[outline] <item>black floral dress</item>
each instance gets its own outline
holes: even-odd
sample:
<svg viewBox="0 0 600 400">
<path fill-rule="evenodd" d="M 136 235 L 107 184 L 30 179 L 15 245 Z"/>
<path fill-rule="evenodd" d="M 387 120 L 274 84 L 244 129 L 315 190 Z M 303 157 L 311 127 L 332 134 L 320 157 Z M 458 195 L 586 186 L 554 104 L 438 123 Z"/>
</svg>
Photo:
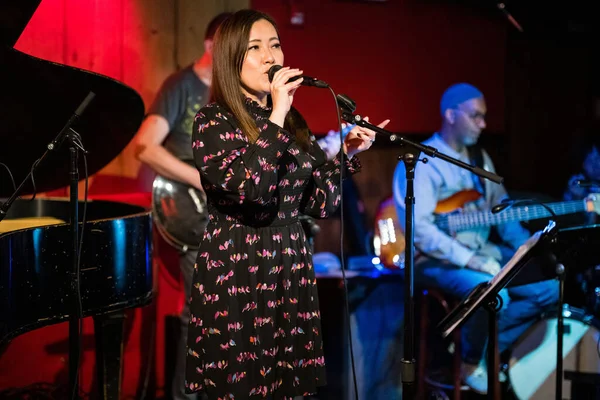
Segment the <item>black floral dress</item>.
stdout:
<svg viewBox="0 0 600 400">
<path fill-rule="evenodd" d="M 209 219 L 200 248 L 193 281 L 187 362 L 186 387 L 188 392 L 205 391 L 210 399 L 254 399 L 267 398 L 284 399 L 316 393 L 316 387 L 326 384 L 319 306 L 311 253 L 301 223 L 297 220 L 300 213 L 323 219 L 337 209 L 339 199 L 340 159 L 326 162 L 324 153 L 313 139 L 307 152 L 302 150 L 288 132 L 267 120 L 272 111 L 247 98 L 246 107 L 256 121 L 261 137 L 252 145 L 238 127 L 233 115 L 213 102 L 201 109 L 196 116 L 193 134 L 194 157 L 208 201 Z M 346 163 L 345 176 L 355 172 L 361 167 L 355 157 Z"/>
</svg>

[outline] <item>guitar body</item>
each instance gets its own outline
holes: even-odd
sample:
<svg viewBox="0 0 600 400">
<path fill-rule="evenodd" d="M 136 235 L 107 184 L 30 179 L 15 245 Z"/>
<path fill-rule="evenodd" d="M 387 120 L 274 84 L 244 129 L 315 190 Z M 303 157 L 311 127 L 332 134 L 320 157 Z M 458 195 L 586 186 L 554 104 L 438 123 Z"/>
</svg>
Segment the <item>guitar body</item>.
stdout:
<svg viewBox="0 0 600 400">
<path fill-rule="evenodd" d="M 374 245 L 381 262 L 386 268 L 395 269 L 400 268 L 404 263 L 404 254 L 406 243 L 403 230 L 400 225 L 393 197 L 392 195 L 381 202 L 376 213 L 375 236 Z M 482 196 L 477 190 L 465 190 L 457 193 L 439 202 L 436 206 L 434 214 L 439 215 L 445 215 L 457 212 L 469 203 L 477 200 Z"/>
<path fill-rule="evenodd" d="M 471 189 L 458 192 L 451 196 L 445 199 L 438 202 L 435 209 L 434 213 L 438 215 L 447 214 L 458 211 L 463 208 L 467 204 L 477 200 L 481 198 L 482 194 L 475 190 Z"/>
<path fill-rule="evenodd" d="M 159 232 L 166 242 L 180 251 L 197 250 L 205 228 L 208 222 L 208 214 L 204 194 L 200 191 L 187 185 L 158 175 L 153 182 L 152 199 L 153 220 Z"/>
</svg>

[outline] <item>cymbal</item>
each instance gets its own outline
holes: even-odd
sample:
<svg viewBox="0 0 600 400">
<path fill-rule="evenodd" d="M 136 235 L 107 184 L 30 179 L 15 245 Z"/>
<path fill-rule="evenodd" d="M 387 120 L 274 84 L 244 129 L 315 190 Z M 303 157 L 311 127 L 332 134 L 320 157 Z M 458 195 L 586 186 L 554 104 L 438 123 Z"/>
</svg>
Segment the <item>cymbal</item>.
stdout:
<svg viewBox="0 0 600 400">
<path fill-rule="evenodd" d="M 34 162 L 41 157 L 90 92 L 96 95 L 72 127 L 80 135 L 87 154 L 88 175 L 92 175 L 104 167 L 118 155 L 132 139 L 144 118 L 144 105 L 140 95 L 133 89 L 115 80 L 98 74 L 36 58 L 13 49 L 0 48 L 0 88 L 0 161 L 10 168 L 17 185 L 28 175 Z M 37 193 L 69 186 L 69 144 L 66 140 L 57 150 L 51 151 L 35 171 L 34 176 Z M 0 166 L 0 197 L 10 197 L 14 191 L 7 172 Z M 84 179 L 83 156 L 79 155 L 79 179 Z M 21 194 L 30 194 L 34 190 L 29 181 Z"/>
</svg>

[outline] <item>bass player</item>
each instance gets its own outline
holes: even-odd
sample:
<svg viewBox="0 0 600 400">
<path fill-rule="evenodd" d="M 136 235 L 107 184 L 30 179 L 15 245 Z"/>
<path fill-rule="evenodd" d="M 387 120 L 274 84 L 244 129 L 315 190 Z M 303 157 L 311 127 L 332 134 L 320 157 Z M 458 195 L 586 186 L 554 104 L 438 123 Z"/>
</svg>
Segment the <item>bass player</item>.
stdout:
<svg viewBox="0 0 600 400">
<path fill-rule="evenodd" d="M 416 259 L 414 274 L 416 283 L 436 287 L 450 295 L 462 299 L 479 284 L 490 280 L 510 258 L 516 250 L 531 234 L 517 222 L 497 226 L 497 232 L 503 243 L 497 244 L 490 242 L 490 227 L 481 227 L 459 232 L 453 237 L 438 228 L 433 221 L 434 211 L 438 202 L 464 191 L 475 189 L 482 195 L 479 199 L 468 204 L 466 211 L 488 211 L 508 196 L 504 186 L 481 180 L 476 175 L 437 158 L 431 158 L 428 163 L 419 163 L 415 170 L 414 244 L 423 256 Z M 481 132 L 486 126 L 486 104 L 483 94 L 475 87 L 466 83 L 459 83 L 447 88 L 441 99 L 440 109 L 442 118 L 441 130 L 423 142 L 450 156 L 494 172 L 494 167 L 488 153 L 476 145 Z M 503 289 L 500 293 L 504 305 L 498 315 L 499 351 L 505 350 L 518 339 L 543 311 L 556 304 L 558 300 L 558 281 L 549 280 Z M 486 310 L 479 309 L 462 328 L 462 380 L 473 390 L 481 394 L 487 393 L 487 368 L 484 355 L 487 338 Z M 401 226 L 405 226 L 406 167 L 400 163 L 396 167 L 393 183 L 394 200 Z"/>
</svg>

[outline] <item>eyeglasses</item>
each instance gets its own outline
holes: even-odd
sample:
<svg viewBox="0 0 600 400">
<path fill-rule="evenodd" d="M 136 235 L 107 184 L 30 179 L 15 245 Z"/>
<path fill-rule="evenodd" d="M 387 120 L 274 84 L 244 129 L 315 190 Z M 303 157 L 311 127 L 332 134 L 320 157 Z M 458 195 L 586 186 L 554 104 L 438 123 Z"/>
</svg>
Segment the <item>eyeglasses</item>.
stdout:
<svg viewBox="0 0 600 400">
<path fill-rule="evenodd" d="M 461 112 L 471 119 L 476 122 L 484 122 L 486 117 L 486 115 L 482 113 L 476 111 L 471 113 L 469 113 L 461 109 L 457 108 L 454 109 Z"/>
</svg>

